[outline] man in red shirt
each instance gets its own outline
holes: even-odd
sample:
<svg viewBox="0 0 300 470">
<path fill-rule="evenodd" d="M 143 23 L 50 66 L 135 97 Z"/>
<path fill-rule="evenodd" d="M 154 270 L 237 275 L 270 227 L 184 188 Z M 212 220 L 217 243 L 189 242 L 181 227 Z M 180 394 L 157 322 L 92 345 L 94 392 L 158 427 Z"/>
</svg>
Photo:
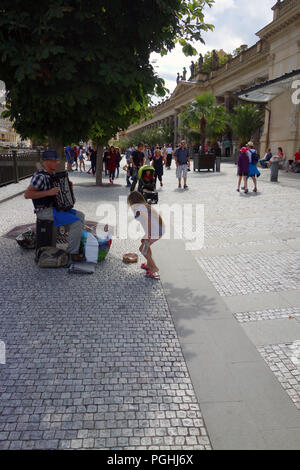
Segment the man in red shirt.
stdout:
<svg viewBox="0 0 300 470">
<path fill-rule="evenodd" d="M 297 174 L 298 173 L 300 172 L 300 150 L 299 148 L 298 152 L 295 153 L 294 158 L 295 156 L 294 166 L 294 170 Z"/>
</svg>

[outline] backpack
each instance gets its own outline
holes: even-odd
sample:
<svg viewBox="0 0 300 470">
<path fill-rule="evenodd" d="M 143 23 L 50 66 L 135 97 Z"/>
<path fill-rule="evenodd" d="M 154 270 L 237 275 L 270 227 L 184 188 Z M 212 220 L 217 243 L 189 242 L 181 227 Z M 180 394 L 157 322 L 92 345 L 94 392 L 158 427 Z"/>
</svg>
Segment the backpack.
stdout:
<svg viewBox="0 0 300 470">
<path fill-rule="evenodd" d="M 251 150 L 251 163 L 253 164 L 257 164 L 259 160 L 259 157 L 256 151 L 257 150 L 253 150 L 252 152 Z"/>
<path fill-rule="evenodd" d="M 30 229 L 16 237 L 16 240 L 20 247 L 27 249 L 35 249 L 36 247 L 36 237 L 35 232 L 34 232 Z"/>
<path fill-rule="evenodd" d="M 53 247 L 48 246 L 46 247 L 42 247 L 37 250 L 35 260 L 39 268 L 53 268 L 66 267 L 70 265 L 70 255 L 63 250 Z"/>
</svg>

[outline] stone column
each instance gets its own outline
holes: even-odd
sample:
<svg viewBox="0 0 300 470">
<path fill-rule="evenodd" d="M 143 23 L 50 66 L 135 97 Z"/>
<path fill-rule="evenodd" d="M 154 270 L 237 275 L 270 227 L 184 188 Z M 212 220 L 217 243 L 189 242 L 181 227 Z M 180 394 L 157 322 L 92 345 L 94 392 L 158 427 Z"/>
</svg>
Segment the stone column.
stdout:
<svg viewBox="0 0 300 470">
<path fill-rule="evenodd" d="M 178 118 L 177 111 L 174 115 L 174 148 L 176 148 L 178 140 Z"/>
<path fill-rule="evenodd" d="M 232 111 L 233 105 L 232 92 L 226 92 L 224 96 L 224 101 L 225 107 L 228 112 Z"/>
</svg>

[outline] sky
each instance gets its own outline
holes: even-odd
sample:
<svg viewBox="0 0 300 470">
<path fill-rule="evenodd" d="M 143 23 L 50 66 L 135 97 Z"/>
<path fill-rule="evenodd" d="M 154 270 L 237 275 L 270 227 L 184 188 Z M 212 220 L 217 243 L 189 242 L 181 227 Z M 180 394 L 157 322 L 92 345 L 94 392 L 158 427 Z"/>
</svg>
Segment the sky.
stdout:
<svg viewBox="0 0 300 470">
<path fill-rule="evenodd" d="M 255 34 L 257 32 L 273 20 L 273 12 L 270 8 L 275 5 L 276 0 L 215 0 L 215 5 L 211 8 L 206 8 L 205 22 L 215 25 L 214 31 L 203 34 L 205 45 L 200 43 L 195 45 L 197 51 L 203 55 L 208 51 L 215 49 L 223 49 L 226 53 L 231 53 L 238 47 L 246 43 L 249 47 L 255 44 L 259 39 Z M 166 56 L 162 57 L 158 54 L 152 54 L 151 59 L 158 75 L 164 79 L 167 87 L 171 92 L 176 88 L 177 71 L 182 75 L 184 65 L 188 71 L 187 78 L 190 78 L 190 68 L 191 61 L 197 62 L 199 56 L 189 57 L 185 57 L 178 45 L 174 50 Z M 153 101 L 158 103 L 158 99 L 154 98 Z"/>
</svg>

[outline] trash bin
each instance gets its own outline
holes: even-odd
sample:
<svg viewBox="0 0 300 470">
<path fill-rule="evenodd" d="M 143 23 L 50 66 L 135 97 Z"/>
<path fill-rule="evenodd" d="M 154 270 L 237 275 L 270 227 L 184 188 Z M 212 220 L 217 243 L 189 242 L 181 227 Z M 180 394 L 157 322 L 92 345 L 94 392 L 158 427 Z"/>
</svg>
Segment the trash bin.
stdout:
<svg viewBox="0 0 300 470">
<path fill-rule="evenodd" d="M 221 162 L 221 157 L 216 157 L 216 164 L 215 169 L 216 167 L 216 172 L 220 172 Z"/>
<path fill-rule="evenodd" d="M 280 162 L 276 161 L 272 163 L 271 170 L 271 182 L 278 182 L 279 164 L 279 163 Z"/>
<path fill-rule="evenodd" d="M 194 165 L 194 173 L 196 170 L 200 171 L 200 154 L 195 152 L 193 161 Z"/>
</svg>

